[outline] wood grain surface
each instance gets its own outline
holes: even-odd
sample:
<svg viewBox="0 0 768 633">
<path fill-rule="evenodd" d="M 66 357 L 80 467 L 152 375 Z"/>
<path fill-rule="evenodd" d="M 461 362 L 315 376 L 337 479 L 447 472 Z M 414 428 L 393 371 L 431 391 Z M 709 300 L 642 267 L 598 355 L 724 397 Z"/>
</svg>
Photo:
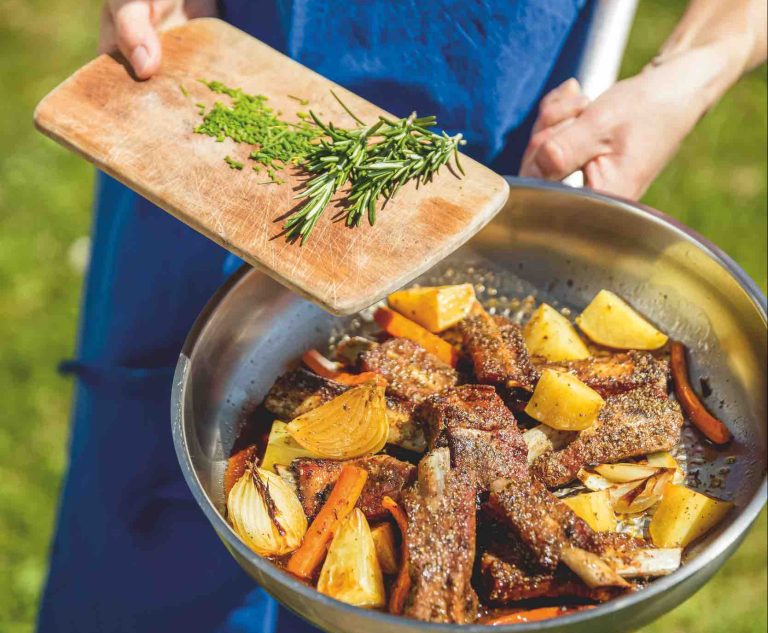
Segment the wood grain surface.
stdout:
<svg viewBox="0 0 768 633">
<path fill-rule="evenodd" d="M 461 157 L 466 176 L 459 178 L 445 167 L 433 181 L 418 188 L 408 185 L 379 213 L 376 224 L 350 229 L 332 218 L 339 209 L 330 206 L 303 247 L 280 236 L 283 220 L 298 203 L 293 198 L 304 178 L 300 173 L 286 173 L 284 185 L 265 184 L 266 177 L 248 168 L 233 171 L 223 160 L 227 155 L 246 163 L 251 147 L 196 134 L 192 130 L 201 121 L 195 103 L 212 104 L 218 98 L 196 79 L 218 80 L 251 93 L 264 95 L 285 120 L 293 120 L 297 111 L 309 109 L 343 127 L 355 124 L 330 94 L 332 89 L 366 122 L 385 112 L 228 24 L 216 19 L 199 19 L 162 34 L 163 60 L 161 72 L 148 81 L 136 81 L 121 57 L 104 55 L 86 65 L 44 98 L 35 111 L 35 123 L 41 131 L 76 152 L 173 215 L 295 291 L 337 314 L 348 314 L 368 306 L 425 271 L 480 230 L 504 204 L 509 190 L 504 179 L 473 160 Z M 303 106 L 288 95 L 309 99 L 309 106 Z"/>
</svg>

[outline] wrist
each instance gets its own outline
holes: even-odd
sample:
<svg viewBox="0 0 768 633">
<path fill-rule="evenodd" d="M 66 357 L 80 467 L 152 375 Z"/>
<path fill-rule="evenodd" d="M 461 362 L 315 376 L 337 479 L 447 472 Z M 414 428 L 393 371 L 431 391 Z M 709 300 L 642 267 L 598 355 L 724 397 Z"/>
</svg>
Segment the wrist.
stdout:
<svg viewBox="0 0 768 633">
<path fill-rule="evenodd" d="M 749 56 L 741 42 L 728 39 L 724 39 L 683 50 L 665 49 L 644 68 L 642 73 L 651 76 L 654 83 L 669 86 L 674 94 L 674 98 L 685 105 L 693 117 L 692 125 L 710 109 L 739 78 L 746 68 Z"/>
</svg>

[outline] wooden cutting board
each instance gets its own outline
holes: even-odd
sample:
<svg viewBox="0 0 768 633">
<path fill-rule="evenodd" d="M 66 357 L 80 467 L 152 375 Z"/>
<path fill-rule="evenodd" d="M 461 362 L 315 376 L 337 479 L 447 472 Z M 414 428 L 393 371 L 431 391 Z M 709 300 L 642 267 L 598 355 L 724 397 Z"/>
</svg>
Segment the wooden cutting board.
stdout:
<svg viewBox="0 0 768 633">
<path fill-rule="evenodd" d="M 285 174 L 285 185 L 265 184 L 266 177 L 247 166 L 250 147 L 193 133 L 200 120 L 196 103 L 212 104 L 217 97 L 196 79 L 216 80 L 268 98 L 268 104 L 286 120 L 295 120 L 296 112 L 310 109 L 341 127 L 356 125 L 330 93 L 333 89 L 357 116 L 368 122 L 385 112 L 237 29 L 217 19 L 199 19 L 162 34 L 163 58 L 161 73 L 147 81 L 135 81 L 121 57 L 103 55 L 85 66 L 45 97 L 35 111 L 35 123 L 42 132 L 81 155 L 149 200 L 295 291 L 337 314 L 357 312 L 408 282 L 464 243 L 490 220 L 507 200 L 508 186 L 504 179 L 466 156 L 461 159 L 466 175 L 460 178 L 444 167 L 434 181 L 420 187 L 407 186 L 380 212 L 376 224 L 350 229 L 332 218 L 338 210 L 330 206 L 303 247 L 280 236 L 284 216 L 298 205 L 293 197 L 304 178 L 298 173 Z M 223 159 L 228 155 L 247 164 L 241 172 L 231 169 Z M 288 95 L 310 100 L 305 106 Z"/>
</svg>

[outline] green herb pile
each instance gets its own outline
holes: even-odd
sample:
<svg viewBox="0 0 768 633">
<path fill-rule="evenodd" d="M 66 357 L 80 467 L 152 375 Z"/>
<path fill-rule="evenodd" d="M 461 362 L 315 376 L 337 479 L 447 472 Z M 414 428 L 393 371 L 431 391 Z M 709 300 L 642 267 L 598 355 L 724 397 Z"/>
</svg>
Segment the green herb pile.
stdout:
<svg viewBox="0 0 768 633">
<path fill-rule="evenodd" d="M 306 199 L 305 203 L 287 219 L 284 228 L 288 239 L 306 241 L 315 225 L 337 192 L 346 185 L 350 185 L 343 213 L 347 227 L 358 226 L 365 215 L 372 226 L 375 222 L 378 203 L 386 204 L 406 182 L 413 180 L 419 185 L 430 180 L 435 173 L 453 158 L 456 168 L 463 174 L 458 158 L 458 147 L 464 143 L 461 135 L 438 134 L 428 129 L 437 125 L 436 117 L 417 117 L 415 113 L 406 118 L 394 120 L 383 117 L 369 126 L 357 117 L 334 95 L 339 102 L 360 127 L 349 129 L 340 128 L 320 120 L 315 113 L 299 114 L 299 121 L 294 123 L 282 121 L 266 104 L 266 97 L 249 95 L 238 89 L 231 89 L 218 82 L 204 82 L 213 92 L 230 96 L 231 106 L 216 102 L 210 110 L 198 103 L 204 121 L 194 130 L 222 141 L 226 138 L 256 146 L 249 158 L 264 166 L 271 181 L 278 184 L 283 182 L 275 172 L 289 165 L 300 166 L 312 176 L 295 198 Z M 234 169 L 243 169 L 243 164 L 227 156 L 224 160 Z"/>
<path fill-rule="evenodd" d="M 288 165 L 300 165 L 315 147 L 311 143 L 323 133 L 313 125 L 302 119 L 295 123 L 290 123 L 280 120 L 275 112 L 266 105 L 267 98 L 263 96 L 246 94 L 242 90 L 229 88 L 218 82 L 202 82 L 213 92 L 231 97 L 231 106 L 217 101 L 206 113 L 204 104 L 198 104 L 203 115 L 203 122 L 195 128 L 195 132 L 216 138 L 220 143 L 227 137 L 239 143 L 246 143 L 257 147 L 248 157 L 264 167 L 270 180 L 278 185 L 285 182 L 277 176 L 276 172 Z M 225 161 L 234 169 L 242 169 L 244 165 L 226 156 Z M 260 167 L 254 165 L 254 170 L 258 172 Z"/>
</svg>

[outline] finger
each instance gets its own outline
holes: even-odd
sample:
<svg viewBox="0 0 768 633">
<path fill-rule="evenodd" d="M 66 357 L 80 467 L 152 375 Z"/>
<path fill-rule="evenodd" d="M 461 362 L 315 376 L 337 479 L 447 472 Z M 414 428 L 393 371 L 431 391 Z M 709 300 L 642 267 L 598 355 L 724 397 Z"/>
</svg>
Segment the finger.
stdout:
<svg viewBox="0 0 768 633">
<path fill-rule="evenodd" d="M 548 140 L 557 134 L 566 127 L 576 120 L 572 118 L 560 122 L 550 127 L 545 128 L 537 132 L 533 133 L 525 150 L 521 162 L 520 176 L 525 176 L 532 175 L 529 173 L 533 158 L 538 149 Z"/>
<path fill-rule="evenodd" d="M 541 101 L 541 105 L 564 98 L 570 98 L 582 94 L 581 86 L 576 78 L 569 78 L 544 96 Z"/>
<path fill-rule="evenodd" d="M 615 156 L 599 156 L 584 167 L 585 185 L 595 190 L 633 200 L 640 199 L 654 178 L 648 175 L 625 159 Z"/>
<path fill-rule="evenodd" d="M 137 76 L 141 79 L 147 79 L 159 69 L 161 57 L 161 46 L 152 19 L 150 3 L 145 0 L 129 0 L 125 1 L 113 0 L 113 18 L 116 29 L 117 45 L 122 54 L 127 58 Z"/>
<path fill-rule="evenodd" d="M 577 117 L 587 108 L 590 103 L 589 98 L 585 95 L 581 94 L 564 96 L 558 99 L 542 102 L 540 107 L 538 116 L 532 130 L 534 134 L 542 130 L 555 125 L 569 119 Z"/>
<path fill-rule="evenodd" d="M 559 180 L 580 168 L 593 159 L 610 151 L 610 128 L 602 112 L 595 111 L 591 114 L 588 108 L 582 115 L 550 137 L 539 146 L 531 158 L 529 169 L 529 176 Z"/>
</svg>

